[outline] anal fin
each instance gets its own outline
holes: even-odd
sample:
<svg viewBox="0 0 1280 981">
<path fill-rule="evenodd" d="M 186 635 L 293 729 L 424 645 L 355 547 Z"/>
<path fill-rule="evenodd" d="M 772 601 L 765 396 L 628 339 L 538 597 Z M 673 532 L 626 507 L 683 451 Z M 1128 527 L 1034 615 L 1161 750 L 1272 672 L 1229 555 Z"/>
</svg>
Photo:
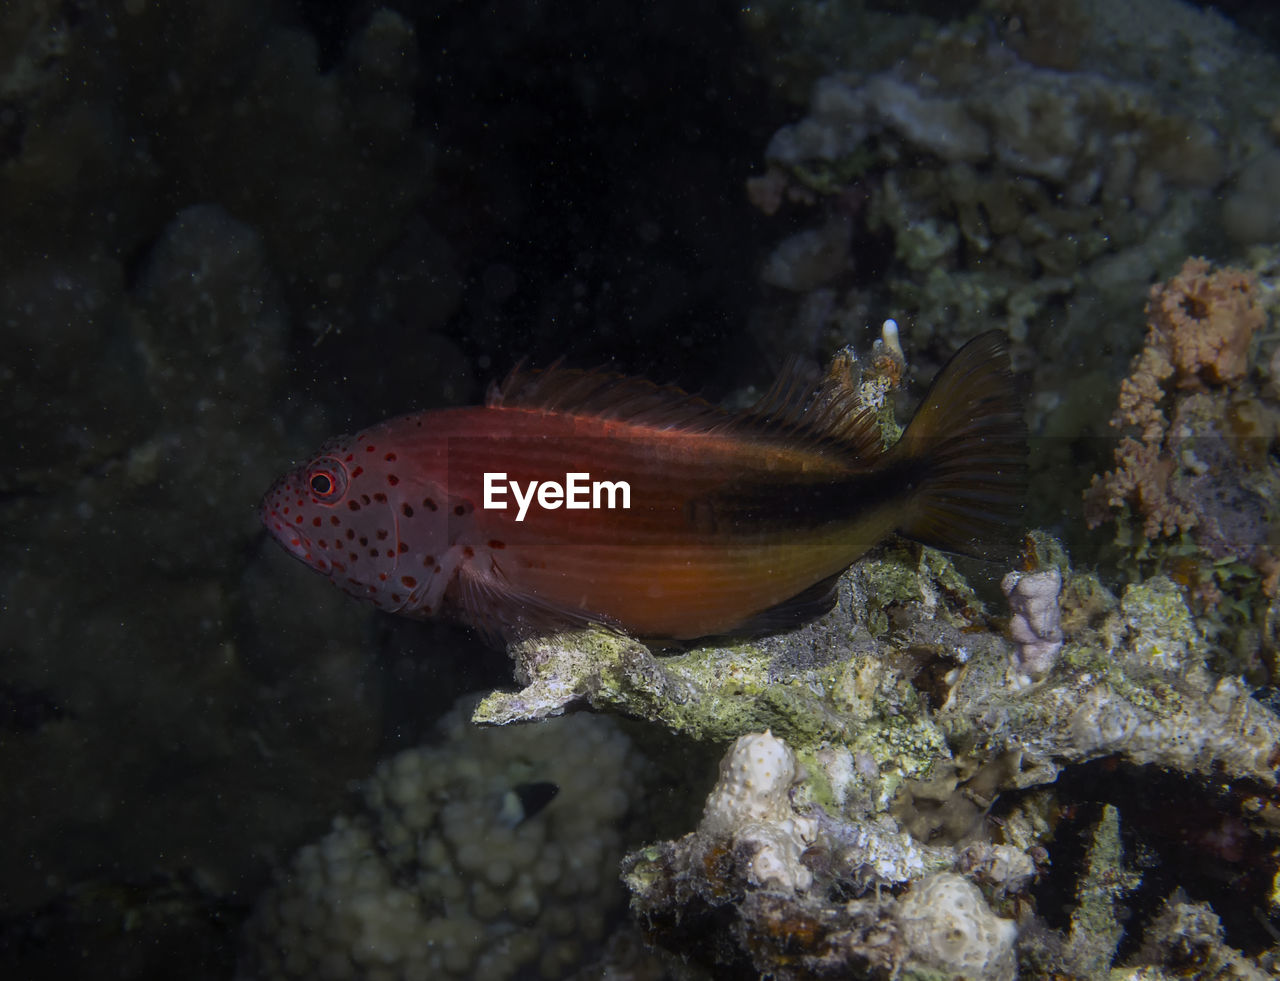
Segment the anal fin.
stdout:
<svg viewBox="0 0 1280 981">
<path fill-rule="evenodd" d="M 787 631 L 803 625 L 828 613 L 837 602 L 839 581 L 843 570 L 816 583 L 790 598 L 754 615 L 733 631 L 730 636 L 741 637 L 760 637 Z"/>
</svg>

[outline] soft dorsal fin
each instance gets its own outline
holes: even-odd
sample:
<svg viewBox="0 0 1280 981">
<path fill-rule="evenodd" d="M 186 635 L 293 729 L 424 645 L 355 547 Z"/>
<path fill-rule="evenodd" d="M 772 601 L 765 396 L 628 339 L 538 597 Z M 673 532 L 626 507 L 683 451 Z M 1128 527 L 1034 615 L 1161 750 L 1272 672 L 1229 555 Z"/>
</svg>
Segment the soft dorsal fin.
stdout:
<svg viewBox="0 0 1280 981">
<path fill-rule="evenodd" d="M 585 415 L 643 425 L 705 433 L 733 434 L 762 439 L 785 439 L 792 445 L 851 455 L 864 462 L 882 454 L 880 431 L 873 411 L 862 402 L 853 379 L 855 359 L 845 351 L 836 356 L 816 389 L 795 360 L 788 363 L 769 390 L 752 406 L 738 413 L 729 412 L 675 386 L 666 386 L 608 371 L 571 369 L 557 363 L 544 370 L 517 366 L 500 386 L 490 386 L 486 406 Z"/>
<path fill-rule="evenodd" d="M 856 359 L 848 347 L 835 354 L 817 388 L 807 380 L 798 360 L 789 360 L 771 387 L 757 402 L 735 418 L 733 424 L 739 428 L 766 432 L 775 437 L 785 435 L 806 446 L 839 451 L 865 462 L 882 454 L 884 450 L 879 427 L 874 410 L 863 402 L 855 381 Z"/>
</svg>

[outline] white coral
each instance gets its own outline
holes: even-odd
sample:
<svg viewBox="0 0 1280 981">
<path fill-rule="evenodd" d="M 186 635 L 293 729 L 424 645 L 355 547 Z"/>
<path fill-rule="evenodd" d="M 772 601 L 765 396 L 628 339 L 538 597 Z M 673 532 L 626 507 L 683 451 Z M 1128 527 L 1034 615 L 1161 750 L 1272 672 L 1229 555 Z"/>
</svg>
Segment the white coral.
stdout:
<svg viewBox="0 0 1280 981">
<path fill-rule="evenodd" d="M 897 905 L 895 915 L 913 959 L 923 965 L 944 972 L 948 978 L 981 979 L 985 981 L 1011 981 L 1015 974 L 1013 944 L 1018 931 L 1014 921 L 996 916 L 990 909 L 978 888 L 965 877 L 945 871 L 917 881 Z"/>
<path fill-rule="evenodd" d="M 699 831 L 706 835 L 730 839 L 733 847 L 750 856 L 747 876 L 758 886 L 802 891 L 812 883 L 812 873 L 799 861 L 804 849 L 815 840 L 816 821 L 795 811 L 790 801 L 790 790 L 800 777 L 795 754 L 784 741 L 767 732 L 740 736 L 722 759 L 719 779 L 706 804 Z"/>
</svg>

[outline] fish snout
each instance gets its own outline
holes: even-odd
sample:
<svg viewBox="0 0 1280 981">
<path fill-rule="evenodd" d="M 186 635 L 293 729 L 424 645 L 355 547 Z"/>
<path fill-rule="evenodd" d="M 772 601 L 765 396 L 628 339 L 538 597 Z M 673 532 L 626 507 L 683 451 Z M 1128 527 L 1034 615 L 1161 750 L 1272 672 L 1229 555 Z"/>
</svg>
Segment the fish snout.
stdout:
<svg viewBox="0 0 1280 981">
<path fill-rule="evenodd" d="M 314 569 L 329 576 L 333 571 L 330 563 L 317 553 L 307 521 L 307 497 L 301 486 L 291 474 L 278 480 L 264 496 L 258 510 L 258 517 L 262 524 L 285 550 Z"/>
</svg>

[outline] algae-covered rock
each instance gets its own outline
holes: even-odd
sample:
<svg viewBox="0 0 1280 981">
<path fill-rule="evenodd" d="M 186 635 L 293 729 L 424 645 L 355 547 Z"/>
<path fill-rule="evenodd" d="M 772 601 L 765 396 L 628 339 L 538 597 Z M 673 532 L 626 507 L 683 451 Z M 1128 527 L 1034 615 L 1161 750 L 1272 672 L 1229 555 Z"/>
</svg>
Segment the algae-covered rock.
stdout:
<svg viewBox="0 0 1280 981">
<path fill-rule="evenodd" d="M 660 939 L 711 963 L 799 979 L 820 971 L 873 974 L 887 964 L 909 965 L 906 976 L 1000 979 L 1014 976 L 1012 911 L 1026 898 L 1053 844 L 1050 800 L 1062 769 L 1102 758 L 1274 790 L 1280 761 L 1280 719 L 1235 679 L 1214 677 L 1197 654 L 1200 634 L 1180 589 L 1166 578 L 1131 584 L 1118 602 L 1092 575 L 1074 572 L 1060 548 L 1042 536 L 1028 544 L 1027 557 L 1047 565 L 1018 575 L 1052 576 L 1064 614 L 1058 622 L 1061 648 L 1034 680 L 1021 673 L 1017 642 L 945 558 L 927 549 L 885 548 L 859 562 L 843 576 L 836 606 L 827 616 L 790 634 L 669 654 L 602 630 L 525 642 L 512 649 L 523 691 L 491 694 L 473 716 L 488 724 L 557 714 L 576 703 L 635 716 L 697 739 L 734 740 L 701 825 L 686 836 L 633 852 L 623 865 L 634 908 Z M 1122 867 L 1117 834 L 1122 811 L 1110 807 L 1094 835 L 1070 930 L 1047 945 L 1029 943 L 1026 962 L 1095 974 L 1111 963 L 1130 880 Z M 998 825 L 990 823 L 998 799 L 1030 792 Z M 952 938 L 954 950 L 925 941 L 938 930 Z M 946 903 L 918 901 L 933 888 L 951 897 Z M 786 947 L 778 939 L 789 930 L 806 938 Z M 876 889 L 908 889 L 894 901 Z M 689 931 L 707 935 L 690 947 Z"/>
</svg>

